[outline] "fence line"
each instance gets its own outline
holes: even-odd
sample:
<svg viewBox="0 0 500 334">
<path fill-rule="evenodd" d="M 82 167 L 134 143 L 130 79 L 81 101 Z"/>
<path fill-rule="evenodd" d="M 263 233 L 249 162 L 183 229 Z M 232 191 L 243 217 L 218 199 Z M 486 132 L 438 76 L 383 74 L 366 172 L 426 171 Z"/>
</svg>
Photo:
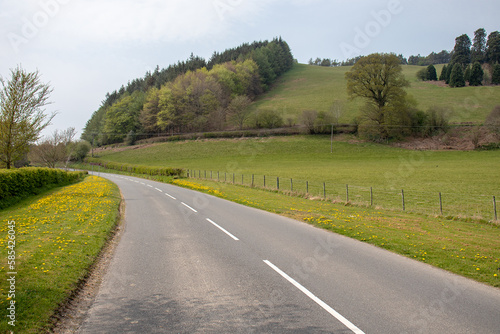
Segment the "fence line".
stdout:
<svg viewBox="0 0 500 334">
<path fill-rule="evenodd" d="M 496 203 L 496 197 L 491 195 L 435 192 L 427 192 L 404 189 L 396 190 L 391 190 L 345 184 L 304 180 L 291 178 L 287 179 L 279 176 L 251 174 L 243 174 L 196 170 L 187 170 L 187 177 L 229 183 L 277 191 L 294 195 L 329 200 L 344 203 L 349 203 L 377 208 L 396 209 L 404 211 L 454 217 L 469 217 L 498 221 Z"/>
</svg>

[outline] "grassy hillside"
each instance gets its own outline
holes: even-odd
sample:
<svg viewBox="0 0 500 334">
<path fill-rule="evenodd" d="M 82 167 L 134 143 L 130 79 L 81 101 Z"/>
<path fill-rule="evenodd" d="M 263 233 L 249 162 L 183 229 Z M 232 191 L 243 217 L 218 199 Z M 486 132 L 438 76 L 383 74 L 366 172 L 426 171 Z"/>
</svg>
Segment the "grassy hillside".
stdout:
<svg viewBox="0 0 500 334">
<path fill-rule="evenodd" d="M 255 174 L 255 185 L 263 185 L 263 175 L 267 175 L 267 185 L 275 185 L 278 175 L 282 180 L 282 189 L 290 189 L 290 178 L 294 179 L 294 190 L 306 191 L 305 181 L 309 181 L 309 192 L 317 196 L 322 194 L 322 183 L 326 182 L 328 197 L 345 199 L 345 185 L 350 184 L 351 201 L 369 203 L 371 186 L 377 196 L 376 205 L 399 208 L 401 201 L 401 189 L 405 189 L 409 210 L 426 211 L 429 207 L 434 214 L 438 209 L 438 193 L 442 191 L 445 201 L 445 212 L 456 214 L 476 215 L 490 218 L 493 194 L 500 198 L 500 179 L 496 178 L 500 157 L 497 151 L 439 151 L 433 152 L 411 151 L 370 143 L 333 142 L 333 155 L 330 151 L 330 141 L 328 136 L 298 136 L 259 139 L 215 140 L 206 140 L 165 143 L 143 148 L 100 155 L 104 160 L 154 166 L 171 166 L 194 170 L 204 177 L 207 170 L 207 177 L 217 178 L 217 172 L 231 180 L 234 172 L 237 183 L 241 183 L 241 175 L 244 174 L 244 182 L 248 184 L 252 174 Z"/>
<path fill-rule="evenodd" d="M 330 68 L 298 64 L 280 78 L 272 90 L 264 95 L 251 106 L 252 110 L 263 109 L 275 109 L 282 113 L 285 120 L 289 118 L 297 121 L 298 116 L 305 110 L 328 111 L 333 102 L 337 100 L 344 102 L 344 110 L 340 118 L 340 122 L 349 123 L 359 114 L 359 108 L 365 103 L 360 99 L 349 101 L 346 91 L 345 72 L 349 71 L 351 67 L 340 67 Z M 500 105 L 500 86 L 490 87 L 469 87 L 452 89 L 439 83 L 421 82 L 416 79 L 416 72 L 423 67 L 417 66 L 403 66 L 403 72 L 407 80 L 411 81 L 411 87 L 406 91 L 416 99 L 419 109 L 426 110 L 432 106 L 440 106 L 453 109 L 453 113 L 450 117 L 451 122 L 483 122 L 495 105 Z M 436 66 L 438 74 L 442 71 L 442 65 Z"/>
</svg>

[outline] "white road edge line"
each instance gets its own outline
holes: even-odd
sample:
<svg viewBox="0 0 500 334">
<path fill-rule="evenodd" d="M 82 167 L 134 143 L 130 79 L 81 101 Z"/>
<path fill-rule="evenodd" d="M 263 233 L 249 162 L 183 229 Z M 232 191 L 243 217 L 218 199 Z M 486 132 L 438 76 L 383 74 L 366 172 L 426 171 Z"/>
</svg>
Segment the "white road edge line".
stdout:
<svg viewBox="0 0 500 334">
<path fill-rule="evenodd" d="M 174 200 L 176 200 L 176 198 L 172 196 L 167 193 L 164 194 Z"/>
<path fill-rule="evenodd" d="M 223 228 L 210 219 L 208 218 L 205 219 L 216 227 L 218 228 L 229 236 L 236 241 L 239 241 L 239 239 Z"/>
<path fill-rule="evenodd" d="M 194 212 L 196 213 L 199 211 L 197 211 L 188 205 L 183 202 L 180 203 L 185 206 Z"/>
<path fill-rule="evenodd" d="M 327 304 L 313 294 L 299 283 L 282 271 L 268 260 L 264 260 L 264 262 L 279 274 L 314 301 L 348 328 L 353 332 L 357 334 L 366 334 Z"/>
</svg>

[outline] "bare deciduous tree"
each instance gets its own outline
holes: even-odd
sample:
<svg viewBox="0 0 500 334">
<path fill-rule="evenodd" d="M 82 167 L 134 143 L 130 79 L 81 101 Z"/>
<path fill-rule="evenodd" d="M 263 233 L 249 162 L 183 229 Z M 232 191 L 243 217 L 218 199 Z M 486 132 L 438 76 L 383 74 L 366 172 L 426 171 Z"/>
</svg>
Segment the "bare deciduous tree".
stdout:
<svg viewBox="0 0 500 334">
<path fill-rule="evenodd" d="M 44 106 L 48 105 L 49 96 L 52 91 L 49 85 L 41 83 L 39 72 L 28 73 L 19 66 L 11 72 L 11 79 L 7 81 L 0 77 L 0 82 L 1 86 L 0 93 L 0 162 L 8 169 L 14 166 L 14 162 L 22 158 L 29 150 L 30 145 L 39 139 L 41 131 L 49 125 L 55 114 L 47 115 L 45 113 Z"/>
<path fill-rule="evenodd" d="M 29 154 L 29 158 L 32 162 L 46 166 L 50 168 L 55 168 L 58 162 L 67 162 L 71 156 L 71 152 L 69 152 L 69 148 L 76 134 L 75 128 L 71 127 L 66 130 L 62 131 L 57 130 L 49 137 L 40 140 L 37 144 L 32 146 Z"/>
</svg>

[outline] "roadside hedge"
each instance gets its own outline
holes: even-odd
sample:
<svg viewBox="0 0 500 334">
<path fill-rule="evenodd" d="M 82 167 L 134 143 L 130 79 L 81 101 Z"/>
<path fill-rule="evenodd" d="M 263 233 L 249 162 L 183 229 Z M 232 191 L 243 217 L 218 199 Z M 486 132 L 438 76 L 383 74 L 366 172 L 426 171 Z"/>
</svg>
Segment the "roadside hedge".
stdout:
<svg viewBox="0 0 500 334">
<path fill-rule="evenodd" d="M 120 171 L 125 171 L 131 173 L 147 175 L 164 176 L 182 176 L 184 170 L 179 168 L 159 167 L 127 164 L 125 163 L 119 163 L 106 161 L 96 158 L 86 158 L 84 161 L 93 165 L 97 165 L 107 169 L 110 169 Z"/>
<path fill-rule="evenodd" d="M 80 180 L 86 172 L 67 172 L 59 169 L 41 168 L 27 167 L 29 168 L 7 169 L 0 170 L 0 209 L 5 208 L 28 196 L 35 195 L 48 188 L 69 184 Z"/>
</svg>

